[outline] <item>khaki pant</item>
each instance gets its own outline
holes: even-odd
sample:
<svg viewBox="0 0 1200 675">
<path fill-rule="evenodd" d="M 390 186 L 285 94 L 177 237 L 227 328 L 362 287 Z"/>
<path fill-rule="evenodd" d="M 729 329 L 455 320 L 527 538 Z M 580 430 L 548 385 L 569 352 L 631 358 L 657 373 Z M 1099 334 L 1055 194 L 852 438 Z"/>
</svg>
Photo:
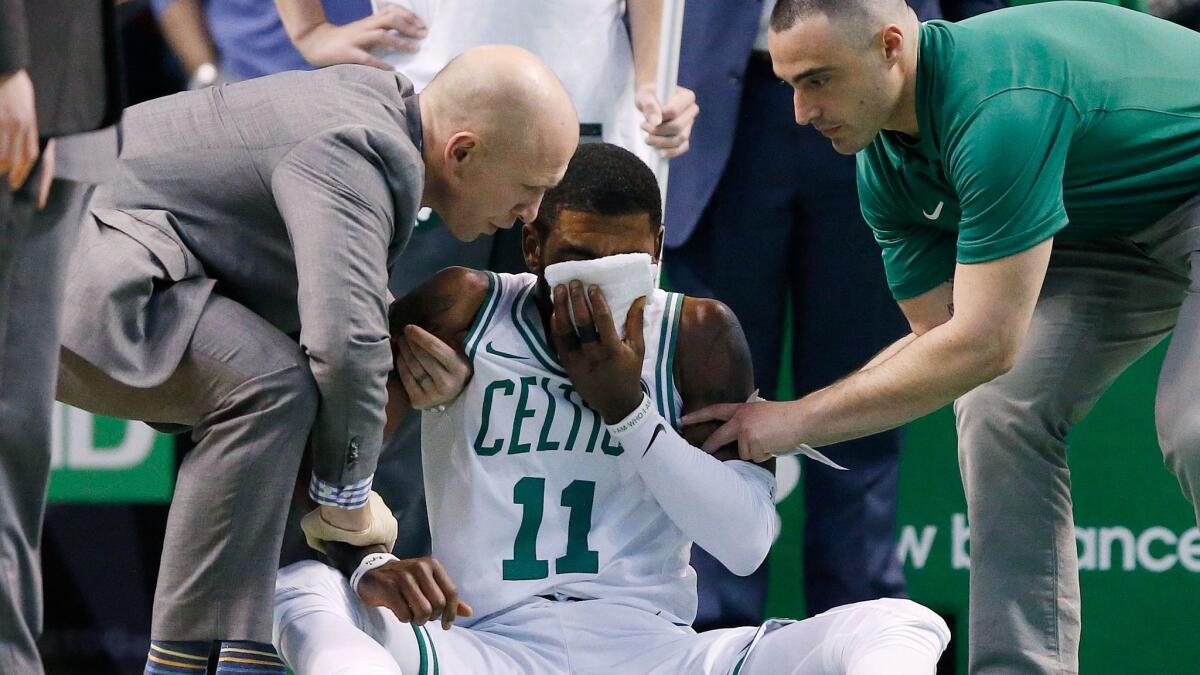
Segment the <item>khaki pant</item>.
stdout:
<svg viewBox="0 0 1200 675">
<path fill-rule="evenodd" d="M 972 557 L 969 628 L 970 672 L 974 674 L 1078 673 L 1080 598 L 1066 437 L 1120 373 L 1174 330 L 1159 381 L 1155 405 L 1158 438 L 1165 462 L 1194 506 L 1200 504 L 1200 196 L 1141 233 L 1129 239 L 1086 242 L 1056 240 L 1045 282 L 1027 337 L 1012 371 L 960 398 L 956 404 L 960 467 L 967 499 Z"/>
</svg>

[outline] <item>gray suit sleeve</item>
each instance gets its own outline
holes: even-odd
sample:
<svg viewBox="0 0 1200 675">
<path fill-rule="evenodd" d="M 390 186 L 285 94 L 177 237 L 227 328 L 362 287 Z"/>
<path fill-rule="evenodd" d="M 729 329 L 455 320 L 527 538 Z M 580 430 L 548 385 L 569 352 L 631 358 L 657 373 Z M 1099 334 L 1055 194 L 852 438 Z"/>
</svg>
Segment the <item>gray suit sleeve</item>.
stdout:
<svg viewBox="0 0 1200 675">
<path fill-rule="evenodd" d="M 367 129 L 352 127 L 330 131 L 300 143 L 275 167 L 271 182 L 275 200 L 292 239 L 297 269 L 301 341 L 322 398 L 312 432 L 313 470 L 309 493 L 319 504 L 353 509 L 365 505 L 382 443 L 387 377 L 392 365 L 387 318 L 387 250 L 393 235 L 394 198 Z"/>
<path fill-rule="evenodd" d="M 0 0 L 0 74 L 16 71 L 28 67 L 29 49 L 24 0 Z"/>
</svg>

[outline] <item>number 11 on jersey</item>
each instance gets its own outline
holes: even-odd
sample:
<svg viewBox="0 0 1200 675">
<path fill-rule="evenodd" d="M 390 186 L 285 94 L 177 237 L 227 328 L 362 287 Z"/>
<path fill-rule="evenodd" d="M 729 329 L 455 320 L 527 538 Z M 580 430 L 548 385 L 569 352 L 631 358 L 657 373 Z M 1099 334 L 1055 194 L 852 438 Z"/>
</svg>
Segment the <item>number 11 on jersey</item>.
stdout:
<svg viewBox="0 0 1200 675">
<path fill-rule="evenodd" d="M 503 561 L 503 580 L 534 580 L 547 578 L 549 574 L 549 561 L 537 558 L 537 539 L 543 517 L 545 497 L 545 478 L 526 476 L 514 484 L 513 502 L 523 507 L 522 519 L 513 545 L 513 557 Z M 560 506 L 570 509 L 566 553 L 555 560 L 555 574 L 598 573 L 598 552 L 588 549 L 588 543 L 595 490 L 595 481 L 574 480 L 561 492 Z"/>
</svg>

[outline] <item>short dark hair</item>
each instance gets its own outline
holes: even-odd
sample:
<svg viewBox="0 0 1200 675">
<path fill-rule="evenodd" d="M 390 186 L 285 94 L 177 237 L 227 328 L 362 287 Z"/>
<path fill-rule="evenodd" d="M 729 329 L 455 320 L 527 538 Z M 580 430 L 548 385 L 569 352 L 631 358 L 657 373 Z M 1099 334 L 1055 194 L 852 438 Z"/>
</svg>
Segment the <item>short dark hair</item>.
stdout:
<svg viewBox="0 0 1200 675">
<path fill-rule="evenodd" d="M 662 224 L 662 199 L 655 176 L 648 166 L 634 154 L 618 146 L 606 143 L 589 143 L 578 146 L 562 179 L 557 185 L 546 192 L 537 218 L 533 224 L 544 238 L 563 209 L 607 216 L 647 213 L 653 228 Z"/>
<path fill-rule="evenodd" d="M 868 17 L 881 7 L 888 5 L 899 5 L 904 0 L 778 0 L 771 14 L 770 29 L 778 33 L 791 29 L 799 19 L 816 14 L 823 14 L 833 19 L 853 18 L 858 19 Z"/>
</svg>

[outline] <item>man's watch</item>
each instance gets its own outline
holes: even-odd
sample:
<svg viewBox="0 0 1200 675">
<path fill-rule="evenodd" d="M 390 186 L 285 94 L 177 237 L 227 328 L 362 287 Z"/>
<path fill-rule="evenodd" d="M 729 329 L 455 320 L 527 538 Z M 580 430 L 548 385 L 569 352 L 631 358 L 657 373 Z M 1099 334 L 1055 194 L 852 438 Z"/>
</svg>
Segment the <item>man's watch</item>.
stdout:
<svg viewBox="0 0 1200 675">
<path fill-rule="evenodd" d="M 196 68 L 192 73 L 186 87 L 190 90 L 200 89 L 212 86 L 216 84 L 219 78 L 219 71 L 215 65 L 210 62 L 205 62 Z"/>
</svg>

